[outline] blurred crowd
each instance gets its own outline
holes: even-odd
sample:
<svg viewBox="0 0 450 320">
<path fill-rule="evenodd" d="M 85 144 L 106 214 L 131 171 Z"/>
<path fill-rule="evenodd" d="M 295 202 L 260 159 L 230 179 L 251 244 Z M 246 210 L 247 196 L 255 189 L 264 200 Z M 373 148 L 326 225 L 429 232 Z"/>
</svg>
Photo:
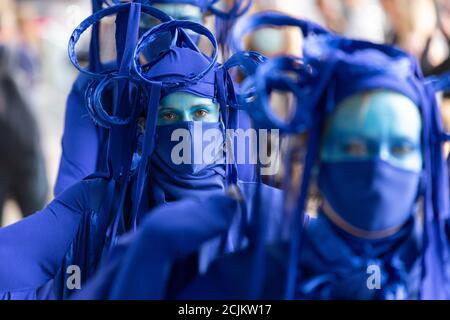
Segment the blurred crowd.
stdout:
<svg viewBox="0 0 450 320">
<path fill-rule="evenodd" d="M 66 99 L 76 74 L 67 57 L 67 42 L 73 28 L 91 12 L 90 0 L 62 1 L 1 0 L 0 5 L 0 216 L 4 206 L 3 224 L 9 224 L 20 218 L 20 214 L 27 215 L 39 209 L 50 199 L 61 151 L 60 147 Z M 450 69 L 450 0 L 255 0 L 249 14 L 266 10 L 278 10 L 299 18 L 306 18 L 323 25 L 337 33 L 356 38 L 365 39 L 376 42 L 396 44 L 416 56 L 427 75 L 440 74 Z M 246 40 L 248 48 L 262 52 L 269 56 L 287 52 L 299 53 L 301 45 L 294 30 L 261 29 Z M 442 109 L 446 125 L 450 128 L 450 106 L 446 99 Z"/>
</svg>

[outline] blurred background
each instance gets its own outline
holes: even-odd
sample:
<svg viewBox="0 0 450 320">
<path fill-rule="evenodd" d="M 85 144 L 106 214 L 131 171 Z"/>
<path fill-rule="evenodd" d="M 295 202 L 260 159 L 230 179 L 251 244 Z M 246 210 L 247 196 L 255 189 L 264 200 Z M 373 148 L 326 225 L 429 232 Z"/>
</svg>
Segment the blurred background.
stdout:
<svg viewBox="0 0 450 320">
<path fill-rule="evenodd" d="M 32 189 L 44 203 L 50 201 L 58 167 L 61 150 L 60 143 L 63 131 L 64 117 L 66 99 L 77 73 L 67 57 L 67 45 L 71 32 L 91 11 L 90 0 L 0 0 L 0 205 L 3 209 L 2 225 L 8 225 L 21 218 L 21 213 L 29 214 L 26 204 L 30 202 L 27 196 Z M 323 25 L 340 34 L 381 43 L 394 43 L 416 56 L 426 74 L 440 74 L 450 69 L 450 0 L 255 0 L 250 13 L 267 10 L 281 11 L 300 18 L 307 18 Z M 296 30 L 271 29 L 255 33 L 245 41 L 248 49 L 258 50 L 270 56 L 287 52 L 299 54 L 301 45 L 301 38 Z M 449 105 L 446 99 L 443 106 L 446 124 L 450 123 Z M 88 40 L 81 44 L 80 51 L 87 50 Z M 32 186 L 26 187 L 30 176 L 33 181 Z"/>
</svg>

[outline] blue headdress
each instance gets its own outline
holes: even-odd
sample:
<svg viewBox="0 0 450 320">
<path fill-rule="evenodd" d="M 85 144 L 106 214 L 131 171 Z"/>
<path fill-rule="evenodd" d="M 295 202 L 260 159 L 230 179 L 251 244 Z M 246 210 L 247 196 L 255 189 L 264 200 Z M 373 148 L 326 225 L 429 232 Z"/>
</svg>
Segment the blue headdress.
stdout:
<svg viewBox="0 0 450 320">
<path fill-rule="evenodd" d="M 402 94 L 408 97 L 418 105 L 421 113 L 423 125 L 422 139 L 423 143 L 423 187 L 420 191 L 423 201 L 424 223 L 422 264 L 421 299 L 448 299 L 447 285 L 448 279 L 446 268 L 448 261 L 448 240 L 445 234 L 445 222 L 448 217 L 448 174 L 442 149 L 442 143 L 450 138 L 443 130 L 435 93 L 450 85 L 449 76 L 425 80 L 415 59 L 406 53 L 394 47 L 347 39 L 329 35 L 324 35 L 307 39 L 304 46 L 304 68 L 297 73 L 298 77 L 295 81 L 286 76 L 280 75 L 292 59 L 287 57 L 277 59 L 261 67 L 254 80 L 264 83 L 258 87 L 263 93 L 267 91 L 267 83 L 286 88 L 297 96 L 297 111 L 296 116 L 289 125 L 281 125 L 284 131 L 290 133 L 308 132 L 308 140 L 301 187 L 296 202 L 295 218 L 292 225 L 291 244 L 286 291 L 286 299 L 294 298 L 297 276 L 302 234 L 302 224 L 311 172 L 317 158 L 322 127 L 328 116 L 342 100 L 356 93 L 374 89 L 388 89 Z M 263 125 L 280 126 L 273 119 L 270 109 L 264 106 L 265 102 L 260 102 L 260 111 L 266 115 L 259 119 L 254 119 Z M 288 89 L 296 84 L 297 89 Z"/>
</svg>

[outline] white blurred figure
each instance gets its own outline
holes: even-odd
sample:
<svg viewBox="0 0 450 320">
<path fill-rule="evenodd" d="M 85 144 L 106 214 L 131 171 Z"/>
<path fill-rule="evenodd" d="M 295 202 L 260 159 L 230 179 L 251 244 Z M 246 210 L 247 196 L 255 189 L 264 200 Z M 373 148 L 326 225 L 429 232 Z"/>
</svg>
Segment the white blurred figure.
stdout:
<svg viewBox="0 0 450 320">
<path fill-rule="evenodd" d="M 346 36 L 357 39 L 361 39 L 379 43 L 385 43 L 386 24 L 387 20 L 383 10 L 378 0 L 346 0 L 344 3 L 344 10 L 347 20 L 343 34 Z"/>
<path fill-rule="evenodd" d="M 316 0 L 315 2 L 324 20 L 326 26 L 333 31 L 348 37 L 380 43 L 385 42 L 385 37 L 387 20 L 383 10 L 378 0 L 344 0 L 340 1 L 332 0 Z"/>
</svg>

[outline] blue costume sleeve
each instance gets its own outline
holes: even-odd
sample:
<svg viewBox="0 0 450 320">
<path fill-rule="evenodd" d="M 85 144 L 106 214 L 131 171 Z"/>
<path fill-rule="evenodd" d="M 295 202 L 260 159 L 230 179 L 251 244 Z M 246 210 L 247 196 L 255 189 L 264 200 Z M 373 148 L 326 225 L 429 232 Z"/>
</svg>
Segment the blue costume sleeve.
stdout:
<svg viewBox="0 0 450 320">
<path fill-rule="evenodd" d="M 73 86 L 68 98 L 66 108 L 64 130 L 62 141 L 62 154 L 57 179 L 54 190 L 55 197 L 69 187 L 92 173 L 96 172 L 99 150 L 100 130 L 94 123 L 89 115 L 85 105 L 85 93 L 88 83 L 88 78 L 83 75 L 79 75 Z"/>
<path fill-rule="evenodd" d="M 63 264 L 64 259 L 75 240 L 86 212 L 90 212 L 92 185 L 91 181 L 82 181 L 67 190 L 41 211 L 13 225 L 0 229 L 0 299 L 42 299 L 55 298 L 53 288 L 53 281 Z"/>
<path fill-rule="evenodd" d="M 237 210 L 237 202 L 221 194 L 204 199 L 191 198 L 164 205 L 154 210 L 144 223 L 132 241 L 126 241 L 128 248 L 123 251 L 123 246 L 119 245 L 119 253 L 114 252 L 109 262 L 104 265 L 90 285 L 76 298 L 87 299 L 155 299 L 162 298 L 165 294 L 170 275 L 171 267 L 173 262 L 197 251 L 201 244 L 222 234 L 227 231 Z"/>
<path fill-rule="evenodd" d="M 201 199 L 193 198 L 179 201 L 156 208 L 142 225 L 139 232 L 133 236 L 128 236 L 118 248 L 109 260 L 82 292 L 74 298 L 81 299 L 159 299 L 176 296 L 176 292 L 171 292 L 169 283 L 175 262 L 182 261 L 191 255 L 196 253 L 207 255 L 206 260 L 210 263 L 221 254 L 220 249 L 215 247 L 216 240 L 226 239 L 226 243 L 235 242 L 241 229 L 239 210 L 239 203 L 229 197 L 220 194 Z M 279 216 L 282 200 L 282 191 L 266 186 L 261 187 L 261 199 L 265 199 L 263 208 L 269 214 L 271 223 L 268 236 L 271 241 L 275 236 L 281 220 Z M 240 187 L 246 202 L 248 212 L 252 211 L 251 200 L 255 195 L 256 183 L 240 183 Z M 243 247 L 231 246 L 228 251 L 238 250 Z M 213 244 L 213 250 L 204 250 L 208 244 Z"/>
<path fill-rule="evenodd" d="M 249 249 L 224 256 L 213 262 L 206 273 L 198 276 L 187 286 L 176 295 L 174 299 L 181 300 L 244 300 L 248 299 L 248 291 L 251 286 L 250 281 L 253 270 L 252 262 L 253 254 L 252 250 Z M 280 243 L 268 246 L 264 264 L 265 264 L 265 283 L 262 293 L 261 299 L 268 300 L 279 300 L 283 298 L 284 288 L 284 282 L 288 249 L 288 245 Z"/>
</svg>

